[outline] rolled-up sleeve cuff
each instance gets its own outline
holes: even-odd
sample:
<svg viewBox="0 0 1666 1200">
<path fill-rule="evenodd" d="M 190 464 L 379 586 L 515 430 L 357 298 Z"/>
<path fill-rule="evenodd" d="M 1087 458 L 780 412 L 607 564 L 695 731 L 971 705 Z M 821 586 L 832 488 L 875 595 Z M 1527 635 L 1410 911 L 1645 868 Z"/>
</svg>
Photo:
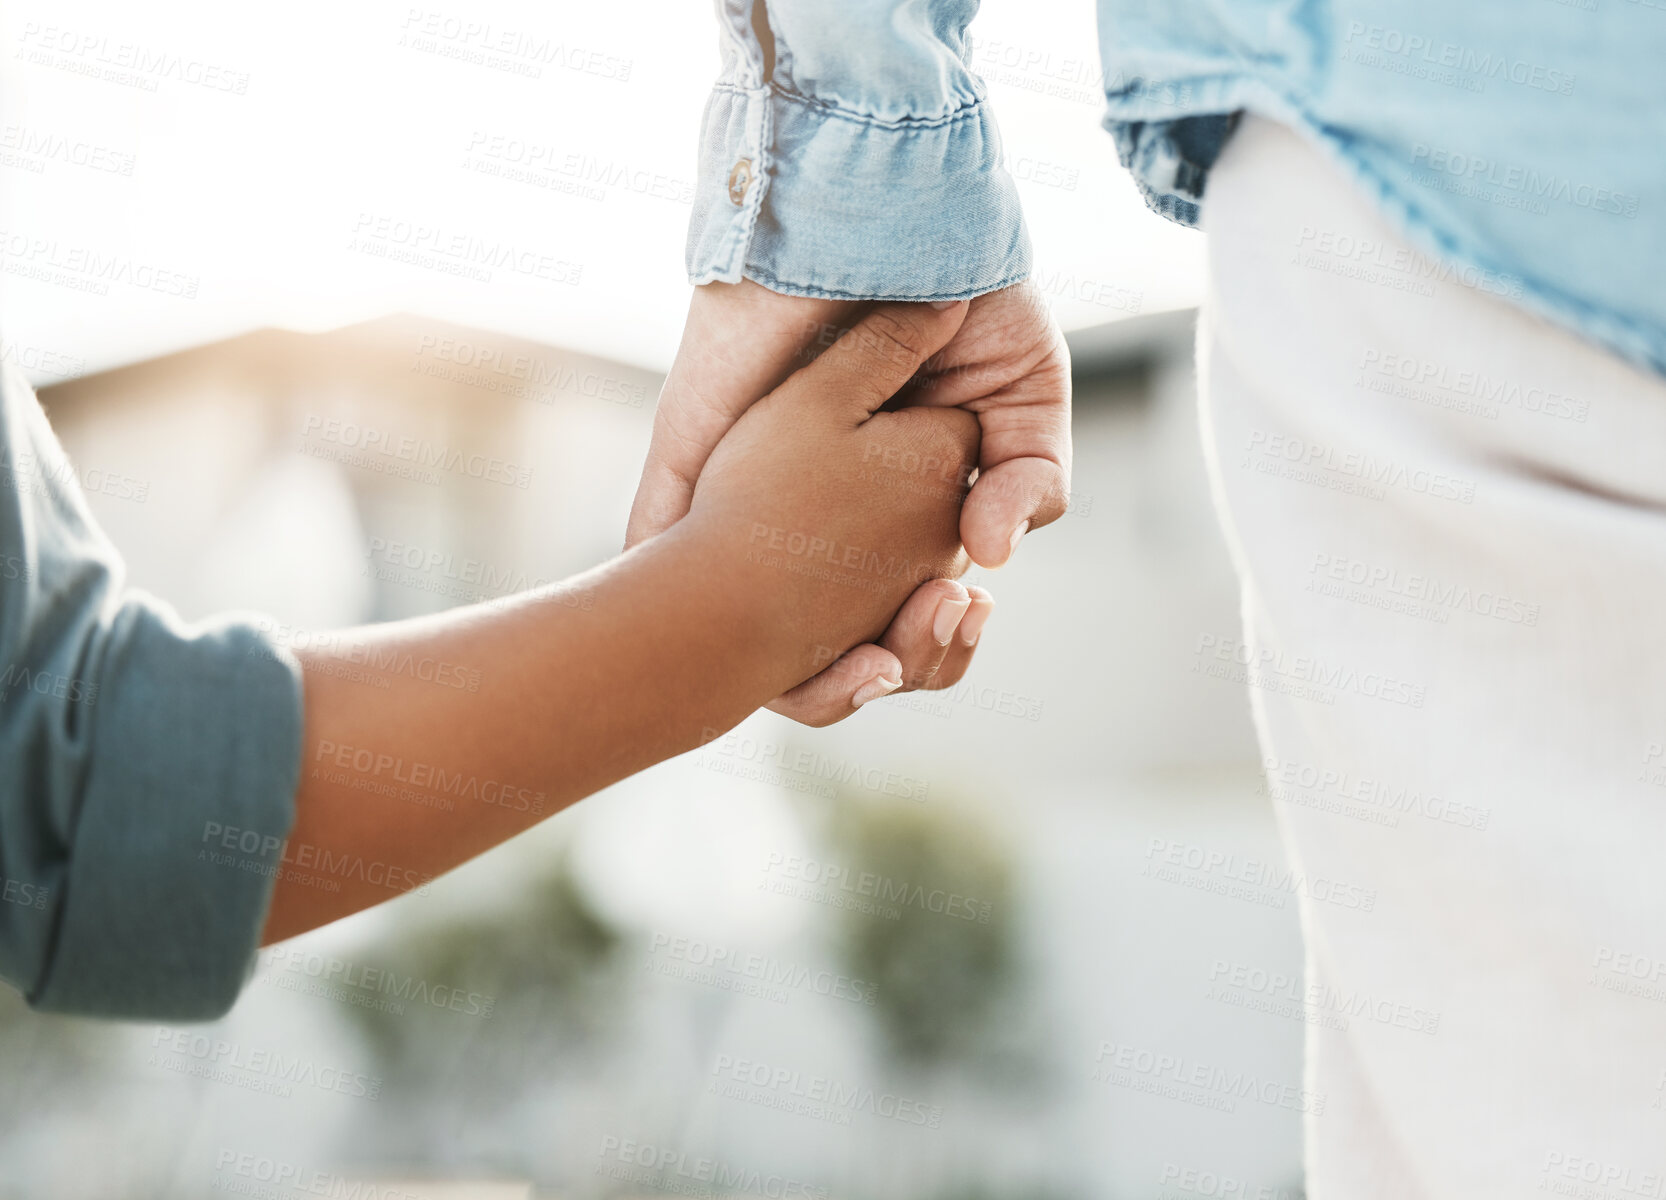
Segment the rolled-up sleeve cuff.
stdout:
<svg viewBox="0 0 1666 1200">
<path fill-rule="evenodd" d="M 244 623 L 224 622 L 212 628 L 186 628 L 161 607 L 134 597 L 120 611 L 95 699 L 95 733 L 49 962 L 28 999 L 39 1009 L 119 1018 L 178 1021 L 213 1019 L 228 1010 L 249 976 L 294 812 L 302 731 L 301 675 L 295 658 Z"/>
<path fill-rule="evenodd" d="M 968 298 L 1019 282 L 1029 274 L 1032 253 L 1015 186 L 1002 165 L 1002 143 L 987 105 L 978 101 L 941 118 L 877 121 L 769 86 L 752 89 L 720 84 L 708 102 L 686 259 L 691 283 L 754 281 L 784 294 L 837 299 L 924 300 Z"/>
<path fill-rule="evenodd" d="M 1201 204 L 1209 173 L 1237 121 L 1236 111 L 1160 120 L 1127 120 L 1108 115 L 1103 125 L 1114 136 L 1121 164 L 1130 170 L 1148 207 L 1160 215 L 1185 226 L 1196 227 L 1200 220 Z"/>
</svg>

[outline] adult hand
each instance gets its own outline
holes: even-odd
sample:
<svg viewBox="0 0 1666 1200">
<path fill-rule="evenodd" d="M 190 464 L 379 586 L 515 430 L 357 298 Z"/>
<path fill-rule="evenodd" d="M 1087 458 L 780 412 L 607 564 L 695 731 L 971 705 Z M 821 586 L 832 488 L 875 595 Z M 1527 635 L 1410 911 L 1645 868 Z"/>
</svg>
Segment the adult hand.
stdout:
<svg viewBox="0 0 1666 1200">
<path fill-rule="evenodd" d="M 1060 518 L 1068 507 L 1071 459 L 1070 420 L 1071 380 L 1067 344 L 1040 293 L 1026 282 L 973 299 L 963 325 L 945 349 L 929 361 L 904 397 L 909 404 L 961 407 L 979 416 L 981 439 L 979 474 L 964 505 L 960 527 L 962 541 L 973 562 L 990 569 L 1008 562 L 1025 534 Z"/>
<path fill-rule="evenodd" d="M 1068 353 L 1042 299 L 1026 284 L 973 299 L 958 335 L 931 360 L 903 396 L 904 402 L 961 406 L 980 416 L 980 472 L 962 512 L 961 537 L 973 561 L 990 568 L 1006 563 L 1024 533 L 1057 519 L 1067 503 L 1070 458 Z M 869 306 L 862 303 L 788 297 L 745 281 L 739 285 L 710 284 L 695 289 L 681 345 L 660 397 L 648 456 L 627 529 L 627 547 L 661 532 L 687 513 L 697 479 L 714 447 L 745 410 L 827 346 Z M 905 605 L 879 643 L 856 647 L 823 672 L 769 705 L 773 710 L 813 726 L 832 723 L 885 690 L 950 687 L 962 678 L 994 603 L 987 590 L 936 579 L 923 585 Z"/>
</svg>

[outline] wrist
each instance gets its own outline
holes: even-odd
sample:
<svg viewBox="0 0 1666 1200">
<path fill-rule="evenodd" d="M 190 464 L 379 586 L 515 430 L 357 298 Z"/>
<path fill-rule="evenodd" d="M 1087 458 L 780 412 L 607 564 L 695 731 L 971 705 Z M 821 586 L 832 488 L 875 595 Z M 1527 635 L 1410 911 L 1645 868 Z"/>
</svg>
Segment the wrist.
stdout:
<svg viewBox="0 0 1666 1200">
<path fill-rule="evenodd" d="M 751 711 L 806 679 L 827 664 L 829 649 L 818 646 L 793 577 L 754 549 L 740 523 L 697 509 L 643 548 L 653 550 L 652 576 L 675 597 L 680 611 L 678 641 L 693 652 L 702 671 L 733 683 Z"/>
</svg>

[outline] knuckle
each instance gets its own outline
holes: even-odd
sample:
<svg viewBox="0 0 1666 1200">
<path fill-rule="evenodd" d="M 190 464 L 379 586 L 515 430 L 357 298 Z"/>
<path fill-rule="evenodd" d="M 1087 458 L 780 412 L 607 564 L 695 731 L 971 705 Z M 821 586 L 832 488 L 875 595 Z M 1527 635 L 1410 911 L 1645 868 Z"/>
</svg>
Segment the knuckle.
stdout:
<svg viewBox="0 0 1666 1200">
<path fill-rule="evenodd" d="M 980 441 L 979 423 L 976 416 L 958 408 L 931 409 L 931 419 L 927 424 L 927 439 L 932 449 L 945 458 L 952 457 L 964 465 L 975 464 Z"/>
<path fill-rule="evenodd" d="M 952 661 L 950 657 L 945 657 L 933 670 L 929 681 L 922 686 L 921 690 L 935 691 L 947 689 L 959 682 L 965 670 L 964 664 Z"/>
<path fill-rule="evenodd" d="M 905 674 L 903 691 L 936 690 L 937 686 L 936 682 L 939 671 L 939 664 L 933 663 L 929 665 L 922 665 Z"/>
<path fill-rule="evenodd" d="M 1032 528 L 1038 528 L 1056 521 L 1064 515 L 1069 506 L 1069 485 L 1068 476 L 1062 473 L 1055 473 L 1043 487 L 1037 501 L 1032 519 Z"/>
<path fill-rule="evenodd" d="M 884 306 L 877 309 L 862 321 L 854 332 L 862 358 L 880 361 L 910 375 L 924 359 L 924 337 L 919 327 L 894 306 Z"/>
</svg>

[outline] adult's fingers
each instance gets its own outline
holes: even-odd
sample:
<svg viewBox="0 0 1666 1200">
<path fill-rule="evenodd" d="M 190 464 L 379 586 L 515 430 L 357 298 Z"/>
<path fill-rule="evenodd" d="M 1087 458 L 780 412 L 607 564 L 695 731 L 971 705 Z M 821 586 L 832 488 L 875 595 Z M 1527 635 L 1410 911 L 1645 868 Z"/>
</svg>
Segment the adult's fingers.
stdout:
<svg viewBox="0 0 1666 1200">
<path fill-rule="evenodd" d="M 1071 454 L 1069 369 L 1068 360 L 1051 362 L 1020 379 L 977 408 L 981 436 L 978 474 L 962 511 L 961 539 L 973 561 L 989 569 L 1007 563 L 1026 532 L 1043 527 L 1062 516 L 1069 503 Z"/>
<path fill-rule="evenodd" d="M 977 632 L 961 633 L 967 621 L 975 618 L 980 628 L 993 602 L 982 588 L 969 588 L 952 579 L 934 579 L 920 585 L 898 613 L 878 643 L 857 647 L 821 673 L 769 704 L 769 709 L 808 725 L 823 726 L 841 720 L 869 701 L 896 692 L 944 687 L 959 680 L 969 663 Z M 944 682 L 944 668 L 953 663 L 953 678 Z"/>
<path fill-rule="evenodd" d="M 969 305 L 964 300 L 938 303 L 884 303 L 871 309 L 814 362 L 792 378 L 786 386 L 836 401 L 859 421 L 873 414 L 910 382 L 927 360 L 950 342 L 963 322 Z"/>
<path fill-rule="evenodd" d="M 774 389 L 819 348 L 828 345 L 863 306 L 853 302 L 783 296 L 746 280 L 739 284 L 711 283 L 695 288 L 681 343 L 660 395 L 647 458 L 627 526 L 626 548 L 666 530 L 689 511 L 696 480 L 717 443 L 748 407 Z"/>
<path fill-rule="evenodd" d="M 1067 507 L 1071 461 L 1070 424 L 1071 381 L 1068 349 L 1043 297 L 1032 285 L 1023 284 L 974 299 L 958 337 L 928 365 L 908 402 L 936 407 L 957 406 L 978 415 L 981 433 L 979 473 L 963 511 L 960 536 L 972 559 L 984 567 L 997 567 L 1008 561 L 1024 533 L 1054 521 Z"/>
<path fill-rule="evenodd" d="M 968 585 L 970 605 L 941 661 L 929 686 L 933 690 L 947 689 L 960 682 L 971 665 L 982 632 L 995 607 L 993 598 L 986 589 L 973 585 Z"/>
<path fill-rule="evenodd" d="M 921 585 L 898 612 L 880 640 L 880 645 L 895 654 L 903 668 L 903 690 L 931 689 L 958 628 L 970 608 L 971 598 L 967 588 L 956 580 L 936 579 Z"/>
<path fill-rule="evenodd" d="M 1049 459 L 1031 457 L 999 461 L 981 471 L 963 507 L 960 525 L 961 540 L 972 560 L 987 569 L 1005 565 L 1015 553 L 1024 535 L 1059 518 L 1067 510 L 1069 490 L 1068 469 Z"/>
<path fill-rule="evenodd" d="M 849 651 L 822 672 L 780 696 L 766 706 L 772 711 L 812 727 L 821 727 L 835 723 L 849 716 L 864 704 L 902 687 L 904 668 L 894 654 L 878 645 L 864 644 Z"/>
</svg>

